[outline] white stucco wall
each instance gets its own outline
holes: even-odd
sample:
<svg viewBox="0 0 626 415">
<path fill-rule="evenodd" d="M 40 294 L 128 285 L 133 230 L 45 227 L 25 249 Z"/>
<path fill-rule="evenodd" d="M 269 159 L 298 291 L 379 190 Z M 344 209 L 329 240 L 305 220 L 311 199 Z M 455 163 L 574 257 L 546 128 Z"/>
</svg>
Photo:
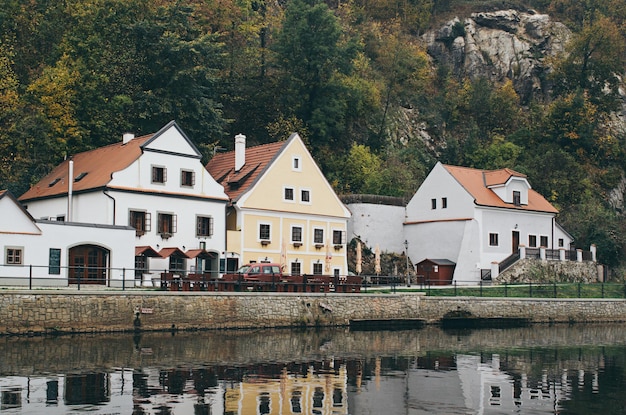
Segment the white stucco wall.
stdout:
<svg viewBox="0 0 626 415">
<path fill-rule="evenodd" d="M 375 249 L 377 244 L 382 252 L 392 252 L 399 253 L 404 252 L 404 239 L 403 224 L 405 217 L 405 208 L 402 206 L 394 206 L 378 204 L 356 203 L 347 205 L 348 209 L 352 212 L 352 216 L 348 223 L 348 241 L 356 237 L 360 238 L 370 249 Z"/>
<path fill-rule="evenodd" d="M 41 235 L 13 234 L 3 234 L 0 244 L 0 285 L 27 285 L 32 266 L 32 276 L 34 280 L 34 286 L 67 286 L 67 268 L 69 260 L 69 249 L 75 246 L 89 244 L 100 246 L 108 250 L 111 270 L 109 276 L 112 281 L 111 285 L 121 285 L 123 270 L 126 269 L 125 278 L 128 282 L 134 280 L 134 257 L 135 235 L 134 229 L 126 227 L 100 226 L 85 224 L 48 221 L 37 221 L 36 224 L 42 231 Z M 23 248 L 23 266 L 6 265 L 6 246 L 19 247 Z M 60 249 L 60 274 L 50 274 L 48 269 L 51 248 Z"/>
</svg>

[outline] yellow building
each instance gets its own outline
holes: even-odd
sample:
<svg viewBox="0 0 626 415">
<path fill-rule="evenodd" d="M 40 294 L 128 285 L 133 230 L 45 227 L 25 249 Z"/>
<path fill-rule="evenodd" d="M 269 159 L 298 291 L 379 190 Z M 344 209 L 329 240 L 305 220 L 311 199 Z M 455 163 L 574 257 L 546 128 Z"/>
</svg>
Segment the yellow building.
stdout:
<svg viewBox="0 0 626 415">
<path fill-rule="evenodd" d="M 346 245 L 347 239 L 346 230 L 350 212 L 340 200 L 328 182 L 298 134 L 293 133 L 288 140 L 246 148 L 246 136 L 240 135 L 235 136 L 235 151 L 216 154 L 207 166 L 208 171 L 224 188 L 230 200 L 227 210 L 227 250 L 225 254 L 227 269 L 231 270 L 238 265 L 254 262 L 274 262 L 283 264 L 285 272 L 294 275 L 347 275 Z"/>
</svg>

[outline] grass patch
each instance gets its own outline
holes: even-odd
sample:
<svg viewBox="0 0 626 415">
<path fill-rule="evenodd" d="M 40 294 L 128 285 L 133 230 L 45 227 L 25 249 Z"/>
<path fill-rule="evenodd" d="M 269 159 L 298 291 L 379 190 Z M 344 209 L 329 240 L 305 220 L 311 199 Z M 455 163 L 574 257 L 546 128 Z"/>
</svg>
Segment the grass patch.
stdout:
<svg viewBox="0 0 626 415">
<path fill-rule="evenodd" d="M 483 297 L 539 298 L 607 298 L 622 299 L 626 298 L 626 283 L 554 283 L 552 284 L 543 284 L 487 285 L 480 287 L 474 286 L 470 287 L 464 286 L 429 287 L 413 288 L 399 287 L 395 292 L 422 292 L 429 296 L 445 297 L 456 296 Z M 374 287 L 369 287 L 366 292 L 377 293 L 394 293 L 393 289 L 386 288 L 379 290 Z"/>
</svg>

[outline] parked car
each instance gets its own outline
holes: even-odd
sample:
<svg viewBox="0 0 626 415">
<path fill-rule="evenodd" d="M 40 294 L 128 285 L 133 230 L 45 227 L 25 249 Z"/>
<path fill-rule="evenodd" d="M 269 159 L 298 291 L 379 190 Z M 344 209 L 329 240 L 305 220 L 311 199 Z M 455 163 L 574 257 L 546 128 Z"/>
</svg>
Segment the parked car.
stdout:
<svg viewBox="0 0 626 415">
<path fill-rule="evenodd" d="M 240 267 L 234 274 L 225 274 L 223 279 L 230 280 L 259 281 L 271 281 L 277 277 L 281 277 L 283 276 L 281 264 L 275 263 L 251 263 Z"/>
</svg>

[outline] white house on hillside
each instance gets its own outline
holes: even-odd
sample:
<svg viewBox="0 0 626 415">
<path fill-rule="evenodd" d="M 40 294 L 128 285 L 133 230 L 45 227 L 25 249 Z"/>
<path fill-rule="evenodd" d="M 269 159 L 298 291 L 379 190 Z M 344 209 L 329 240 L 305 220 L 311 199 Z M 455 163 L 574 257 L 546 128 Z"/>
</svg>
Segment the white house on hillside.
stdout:
<svg viewBox="0 0 626 415">
<path fill-rule="evenodd" d="M 558 211 L 546 199 L 532 189 L 525 175 L 508 169 L 490 171 L 446 165 L 437 163 L 408 204 L 406 210 L 406 220 L 404 224 L 404 234 L 408 244 L 408 253 L 414 264 L 426 259 L 446 259 L 456 263 L 453 279 L 459 283 L 468 283 L 480 281 L 482 269 L 490 269 L 493 262 L 499 262 L 518 251 L 520 244 L 529 248 L 568 249 L 573 242 L 572 237 L 555 222 Z"/>
<path fill-rule="evenodd" d="M 143 273 L 171 270 L 185 271 L 190 269 L 219 273 L 219 260 L 226 247 L 225 210 L 228 199 L 222 186 L 215 181 L 201 163 L 201 153 L 173 120 L 156 133 L 136 138 L 131 134 L 125 134 L 120 142 L 75 155 L 65 161 L 19 198 L 32 216 L 51 220 L 106 225 L 121 225 L 135 227 L 135 261 L 136 277 L 140 279 Z M 98 266 L 104 266 L 102 259 L 109 254 L 110 249 L 95 243 L 87 247 L 74 247 L 68 254 L 68 264 L 90 263 Z"/>
</svg>

